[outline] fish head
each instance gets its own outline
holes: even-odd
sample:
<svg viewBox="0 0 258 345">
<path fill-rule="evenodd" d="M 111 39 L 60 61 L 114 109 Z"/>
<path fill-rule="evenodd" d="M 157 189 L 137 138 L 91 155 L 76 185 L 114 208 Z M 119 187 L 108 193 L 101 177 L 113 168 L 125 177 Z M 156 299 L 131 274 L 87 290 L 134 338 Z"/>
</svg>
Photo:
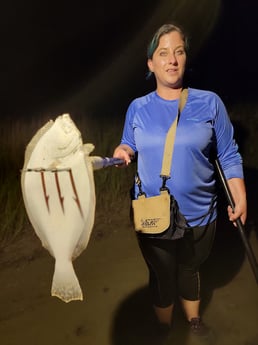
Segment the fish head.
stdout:
<svg viewBox="0 0 258 345">
<path fill-rule="evenodd" d="M 83 154 L 83 144 L 81 134 L 69 114 L 63 114 L 58 116 L 55 120 L 51 120 L 39 130 L 37 132 L 31 140 L 26 149 L 24 165 L 24 169 L 34 169 L 45 168 L 43 169 L 56 168 L 66 166 L 73 157 L 78 154 Z"/>
<path fill-rule="evenodd" d="M 57 117 L 54 122 L 48 133 L 46 133 L 49 146 L 49 152 L 53 157 L 57 158 L 63 158 L 77 151 L 82 148 L 82 138 L 80 132 L 71 118 L 69 114 L 64 114 Z"/>
</svg>

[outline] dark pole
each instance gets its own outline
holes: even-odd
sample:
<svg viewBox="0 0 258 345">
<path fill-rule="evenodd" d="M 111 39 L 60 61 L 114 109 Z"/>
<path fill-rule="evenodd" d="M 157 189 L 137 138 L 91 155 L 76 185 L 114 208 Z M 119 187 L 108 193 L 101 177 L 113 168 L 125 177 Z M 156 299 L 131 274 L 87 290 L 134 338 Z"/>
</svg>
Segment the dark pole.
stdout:
<svg viewBox="0 0 258 345">
<path fill-rule="evenodd" d="M 120 160 L 122 159 L 111 157 L 113 158 L 106 157 L 104 158 L 103 158 L 102 162 L 103 164 L 103 168 L 116 165 L 120 165 L 124 164 L 124 160 Z"/>
<path fill-rule="evenodd" d="M 240 218 L 236 219 L 236 224 L 238 229 L 245 248 L 248 259 L 256 279 L 257 284 L 258 282 L 258 265 L 255 256 L 248 240 L 246 236 L 244 226 Z M 215 159 L 215 165 L 224 190 L 227 198 L 228 202 L 234 212 L 235 204 L 233 198 L 223 171 L 221 167 L 220 163 L 218 159 Z"/>
</svg>

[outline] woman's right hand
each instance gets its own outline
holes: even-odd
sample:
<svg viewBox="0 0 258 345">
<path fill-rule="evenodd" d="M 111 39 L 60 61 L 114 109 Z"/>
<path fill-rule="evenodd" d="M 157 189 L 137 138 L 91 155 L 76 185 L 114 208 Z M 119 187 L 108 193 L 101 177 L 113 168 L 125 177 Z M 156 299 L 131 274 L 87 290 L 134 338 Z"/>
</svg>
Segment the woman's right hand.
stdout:
<svg viewBox="0 0 258 345">
<path fill-rule="evenodd" d="M 131 162 L 132 157 L 134 156 L 134 152 L 133 151 L 128 145 L 122 144 L 121 144 L 114 150 L 113 157 L 116 158 L 120 158 L 118 159 L 124 160 L 124 164 L 118 166 L 128 166 Z"/>
</svg>

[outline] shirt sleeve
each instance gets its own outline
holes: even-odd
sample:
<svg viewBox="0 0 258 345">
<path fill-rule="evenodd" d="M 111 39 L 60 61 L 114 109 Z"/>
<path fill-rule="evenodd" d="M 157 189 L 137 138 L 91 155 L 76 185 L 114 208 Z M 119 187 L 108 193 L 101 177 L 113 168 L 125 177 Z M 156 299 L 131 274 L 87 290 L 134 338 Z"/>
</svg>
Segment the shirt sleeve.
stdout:
<svg viewBox="0 0 258 345">
<path fill-rule="evenodd" d="M 215 102 L 216 114 L 214 126 L 216 136 L 217 154 L 219 160 L 222 168 L 224 172 L 226 179 L 235 178 L 243 178 L 243 165 L 242 158 L 238 150 L 238 146 L 234 138 L 234 129 L 224 104 L 219 96 L 215 95 Z"/>
<path fill-rule="evenodd" d="M 135 153 L 137 150 L 135 142 L 134 133 L 134 123 L 133 125 L 134 119 L 135 109 L 134 102 L 132 102 L 129 106 L 127 110 L 125 120 L 122 136 L 121 140 L 121 144 L 125 144 L 129 146 Z"/>
</svg>

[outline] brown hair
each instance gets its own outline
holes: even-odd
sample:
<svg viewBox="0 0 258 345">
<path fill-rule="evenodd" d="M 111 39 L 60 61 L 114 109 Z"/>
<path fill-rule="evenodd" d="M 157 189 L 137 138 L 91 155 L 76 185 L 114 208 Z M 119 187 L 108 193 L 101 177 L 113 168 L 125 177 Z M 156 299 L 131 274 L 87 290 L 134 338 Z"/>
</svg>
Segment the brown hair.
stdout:
<svg viewBox="0 0 258 345">
<path fill-rule="evenodd" d="M 173 31 L 177 31 L 181 36 L 184 42 L 185 48 L 187 52 L 188 48 L 188 40 L 182 28 L 173 24 L 164 24 L 156 31 L 147 47 L 147 57 L 148 59 L 152 59 L 153 55 L 159 44 L 160 38 L 164 35 L 169 33 Z"/>
</svg>

